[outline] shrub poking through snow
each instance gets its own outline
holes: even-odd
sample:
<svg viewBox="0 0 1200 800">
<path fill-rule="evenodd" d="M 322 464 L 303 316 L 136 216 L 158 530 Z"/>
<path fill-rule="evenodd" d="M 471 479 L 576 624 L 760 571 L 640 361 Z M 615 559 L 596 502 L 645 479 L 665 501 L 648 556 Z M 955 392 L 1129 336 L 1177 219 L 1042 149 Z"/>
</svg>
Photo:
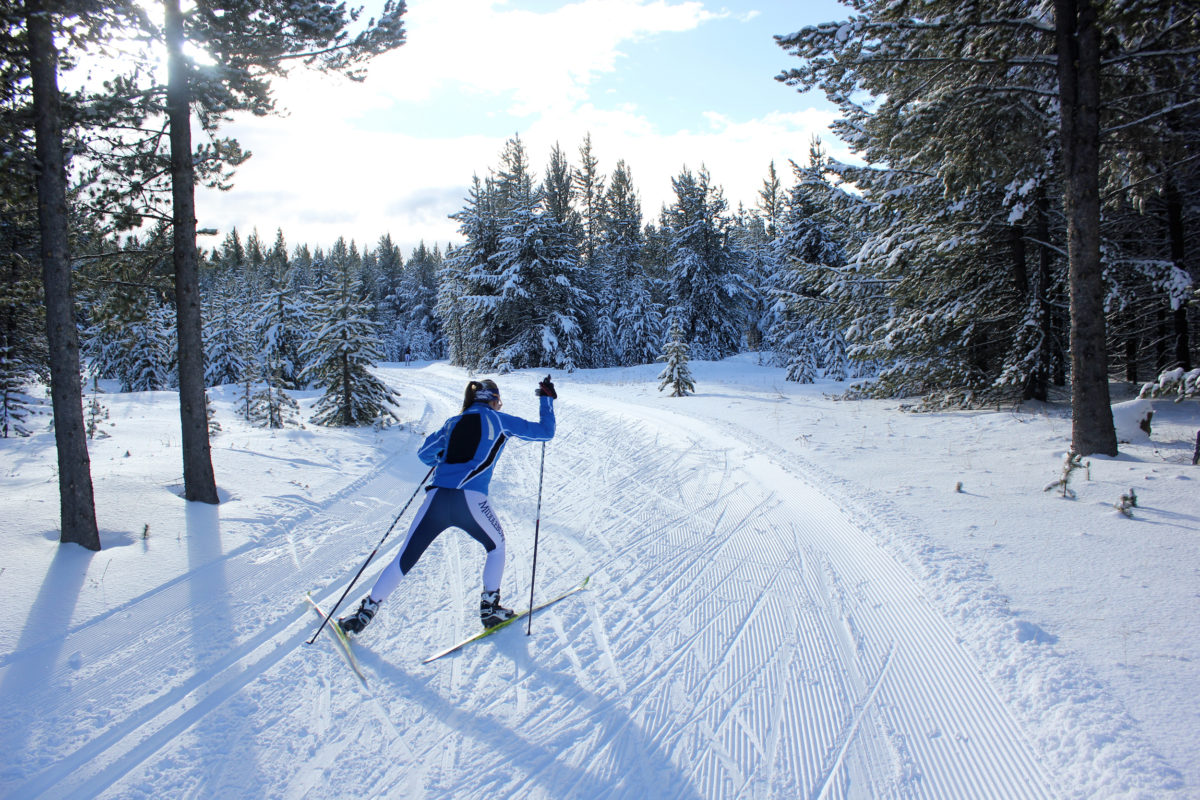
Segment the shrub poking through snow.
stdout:
<svg viewBox="0 0 1200 800">
<path fill-rule="evenodd" d="M 1044 491 L 1048 492 L 1059 487 L 1062 498 L 1075 499 L 1076 493 L 1070 487 L 1070 482 L 1076 470 L 1083 469 L 1090 480 L 1090 462 L 1083 462 L 1081 455 L 1072 450 L 1065 453 L 1061 478 L 1047 486 Z"/>
<path fill-rule="evenodd" d="M 1128 492 L 1121 495 L 1120 499 L 1114 506 L 1120 513 L 1129 518 L 1133 518 L 1132 509 L 1137 507 L 1137 496 L 1134 489 L 1130 488 Z"/>
</svg>

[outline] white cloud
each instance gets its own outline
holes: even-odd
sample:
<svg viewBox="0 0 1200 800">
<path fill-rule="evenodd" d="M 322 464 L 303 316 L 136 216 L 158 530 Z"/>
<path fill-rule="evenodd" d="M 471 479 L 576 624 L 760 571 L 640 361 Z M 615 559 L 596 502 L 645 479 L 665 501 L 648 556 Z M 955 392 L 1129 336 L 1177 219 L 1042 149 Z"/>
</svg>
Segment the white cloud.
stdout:
<svg viewBox="0 0 1200 800">
<path fill-rule="evenodd" d="M 519 131 L 535 168 L 542 170 L 556 141 L 574 163 L 581 140 L 589 133 L 602 171 L 609 173 L 621 158 L 631 166 L 647 221 L 656 221 L 660 205 L 672 201 L 671 179 L 686 165 L 693 170 L 705 166 L 735 209 L 739 201 L 752 208 L 771 160 L 786 181 L 789 158 L 804 162 L 812 135 L 820 135 L 835 158 L 849 156 L 826 129 L 836 112 L 813 108 L 765 114 L 737 121 L 718 109 L 680 109 L 691 122 L 683 130 L 663 124 L 665 107 L 650 108 L 588 96 L 591 83 L 600 73 L 623 68 L 621 44 L 652 35 L 683 35 L 716 16 L 697 2 L 582 0 L 543 14 L 509 8 L 500 0 L 416 0 L 410 3 L 408 44 L 371 65 L 371 76 L 365 84 L 299 73 L 277 86 L 281 103 L 291 109 L 288 117 L 244 120 L 226 129 L 256 155 L 241 168 L 231 193 L 202 192 L 198 199 L 200 224 L 226 231 L 236 225 L 244 237 L 254 226 L 268 242 L 280 226 L 290 245 L 328 246 L 339 235 L 370 247 L 386 232 L 407 251 L 420 240 L 442 244 L 457 240 L 457 226 L 447 215 L 461 209 L 471 177 L 498 165 L 505 139 Z M 497 113 L 514 124 L 511 130 L 481 123 L 484 115 Z"/>
<path fill-rule="evenodd" d="M 373 64 L 371 82 L 382 93 L 402 101 L 423 101 L 450 85 L 481 94 L 512 96 L 511 112 L 523 116 L 537 113 L 548 107 L 570 106 L 586 100 L 588 86 L 597 75 L 614 71 L 622 55 L 621 44 L 657 34 L 683 32 L 723 15 L 706 11 L 700 2 L 669 3 L 664 0 L 581 0 L 542 14 L 508 7 L 502 0 L 413 0 L 406 15 L 409 34 L 407 45 Z"/>
</svg>

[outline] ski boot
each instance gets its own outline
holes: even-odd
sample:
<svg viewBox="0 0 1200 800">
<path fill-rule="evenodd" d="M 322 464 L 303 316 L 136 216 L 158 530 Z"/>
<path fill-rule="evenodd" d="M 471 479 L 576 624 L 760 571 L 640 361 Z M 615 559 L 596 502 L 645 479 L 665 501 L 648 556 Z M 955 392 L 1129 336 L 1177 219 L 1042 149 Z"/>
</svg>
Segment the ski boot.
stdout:
<svg viewBox="0 0 1200 800">
<path fill-rule="evenodd" d="M 481 622 L 484 628 L 491 628 L 517 615 L 510 609 L 499 606 L 499 590 L 489 592 L 483 591 L 481 597 L 480 614 Z"/>
<path fill-rule="evenodd" d="M 352 614 L 346 617 L 339 618 L 337 623 L 343 632 L 349 634 L 358 634 L 371 622 L 379 607 L 379 603 L 372 600 L 369 594 L 362 600 L 358 609 Z"/>
</svg>

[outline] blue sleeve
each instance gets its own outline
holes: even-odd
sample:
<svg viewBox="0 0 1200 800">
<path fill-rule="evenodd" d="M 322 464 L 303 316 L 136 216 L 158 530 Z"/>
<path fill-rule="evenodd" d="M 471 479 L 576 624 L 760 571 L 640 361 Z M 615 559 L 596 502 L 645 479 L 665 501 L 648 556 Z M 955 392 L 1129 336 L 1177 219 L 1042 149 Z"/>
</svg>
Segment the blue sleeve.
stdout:
<svg viewBox="0 0 1200 800">
<path fill-rule="evenodd" d="M 441 429 L 428 436 L 418 452 L 418 457 L 420 461 L 428 466 L 433 466 L 437 464 L 445 452 L 448 434 L 451 424 L 458 418 L 456 417 L 446 422 Z"/>
<path fill-rule="evenodd" d="M 499 412 L 494 412 L 500 420 L 503 433 L 509 436 L 530 441 L 549 441 L 555 434 L 556 423 L 553 408 L 553 399 L 543 396 L 540 398 L 539 415 L 539 421 L 535 423 L 521 418 Z"/>
</svg>

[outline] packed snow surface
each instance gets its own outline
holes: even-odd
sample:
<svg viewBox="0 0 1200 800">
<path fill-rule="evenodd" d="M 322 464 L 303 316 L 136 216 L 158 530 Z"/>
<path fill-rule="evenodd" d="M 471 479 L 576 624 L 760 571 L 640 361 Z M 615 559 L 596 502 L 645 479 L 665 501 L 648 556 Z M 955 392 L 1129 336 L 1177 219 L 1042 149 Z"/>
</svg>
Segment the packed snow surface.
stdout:
<svg viewBox="0 0 1200 800">
<path fill-rule="evenodd" d="M 235 417 L 236 387 L 211 392 L 222 429 L 212 442 L 223 503 L 216 507 L 182 501 L 177 399 L 173 393 L 102 394 L 111 416 L 90 451 L 104 550 L 57 545 L 58 498 L 52 433 L 0 441 L 0 579 L 6 610 L 0 625 L 0 797 L 442 798 L 1163 798 L 1200 796 L 1200 471 L 1190 463 L 1200 404 L 1153 400 L 1152 434 L 1135 436 L 1116 458 L 1092 457 L 1070 478 L 1075 500 L 1045 488 L 1061 477 L 1071 422 L 1063 406 L 932 414 L 905 413 L 898 402 L 835 400 L 842 384 L 795 385 L 748 355 L 718 363 L 692 362 L 697 395 L 673 399 L 657 391 L 658 366 L 558 374 L 558 436 L 546 446 L 536 590 L 542 600 L 592 577 L 588 589 L 532 617 L 532 636 L 516 626 L 426 666 L 424 657 L 476 631 L 482 549 L 459 530 L 443 533 L 353 646 L 369 682 L 364 688 L 325 636 L 308 645 L 318 622 L 303 596 L 332 607 L 427 473 L 414 454 L 424 434 L 458 411 L 467 374 L 442 363 L 377 370 L 402 395 L 406 424 L 387 430 L 256 430 Z M 528 604 L 542 445 L 513 441 L 496 470 L 491 494 L 509 539 L 503 598 L 516 608 Z M 544 370 L 497 376 L 508 413 L 536 417 L 533 389 Z M 402 542 L 414 503 L 345 602 L 355 604 Z M 1132 489 L 1138 498 L 1128 517 L 1113 506 Z"/>
</svg>

